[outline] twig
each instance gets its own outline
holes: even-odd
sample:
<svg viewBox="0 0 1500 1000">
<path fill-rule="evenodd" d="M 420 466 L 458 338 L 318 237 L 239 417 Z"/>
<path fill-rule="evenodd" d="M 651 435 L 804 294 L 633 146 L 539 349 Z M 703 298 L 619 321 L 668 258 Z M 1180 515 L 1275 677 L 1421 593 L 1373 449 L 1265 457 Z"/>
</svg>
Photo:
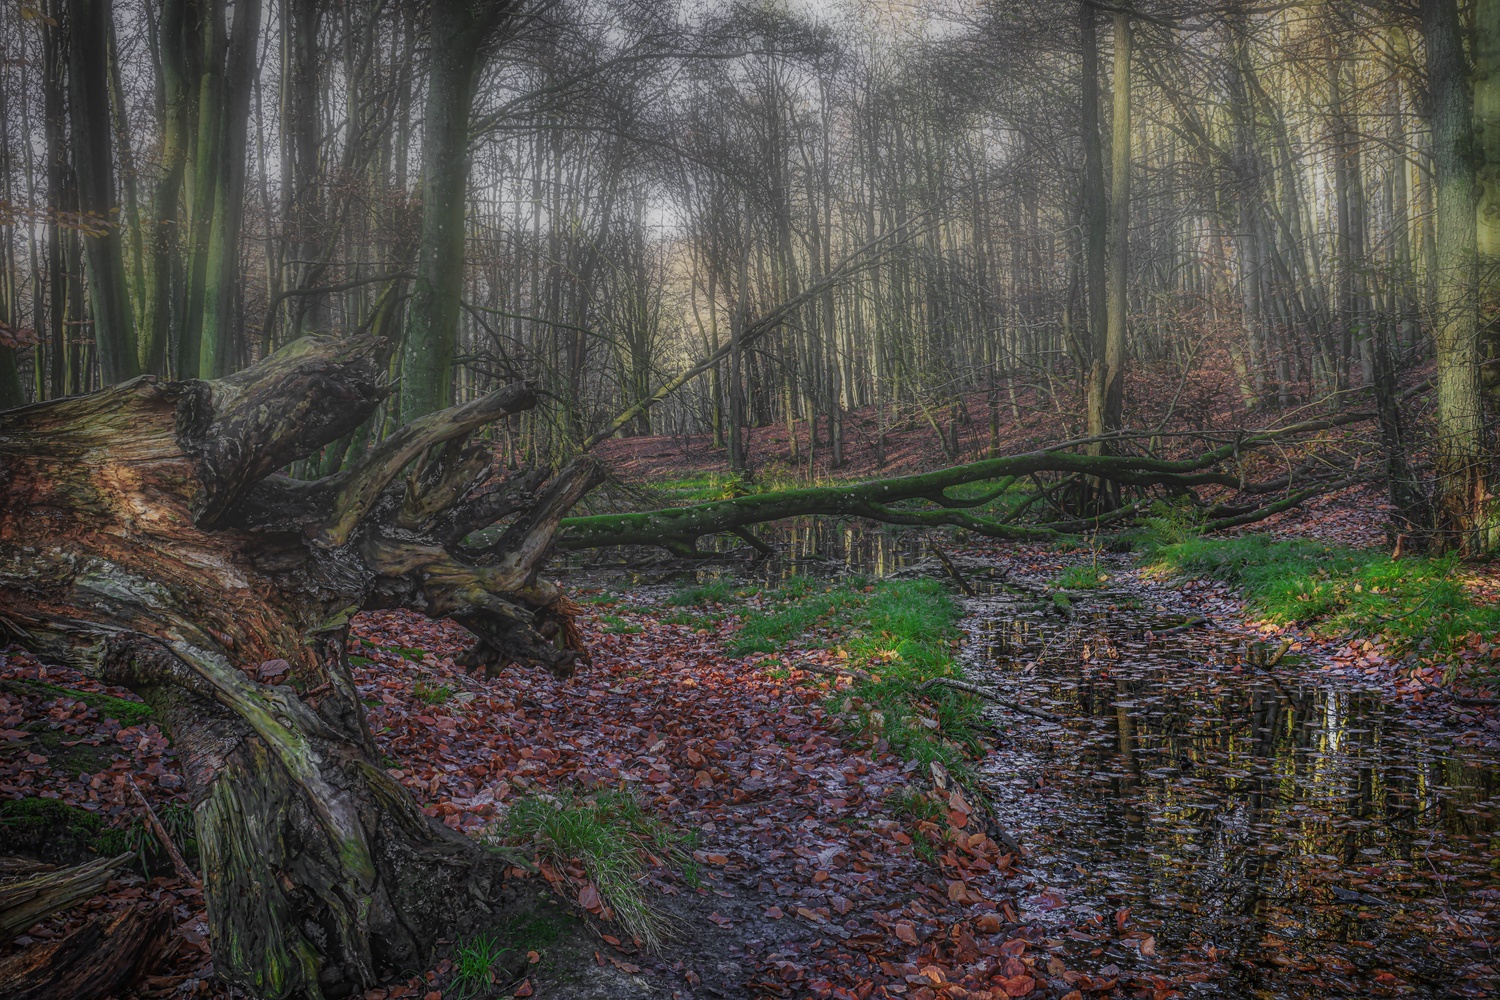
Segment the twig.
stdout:
<svg viewBox="0 0 1500 1000">
<path fill-rule="evenodd" d="M 850 676 L 867 683 L 876 683 L 876 677 L 858 668 L 842 667 L 828 667 L 807 662 L 801 662 L 791 666 L 792 668 L 818 674 L 833 676 Z"/>
<path fill-rule="evenodd" d="M 1211 625 L 1213 620 L 1205 616 L 1200 616 L 1180 624 L 1160 630 L 1151 630 L 1153 636 L 1159 636 L 1188 630 L 1203 625 Z"/>
<path fill-rule="evenodd" d="M 1291 641 L 1284 639 L 1274 654 L 1262 661 L 1258 662 L 1253 654 L 1253 649 L 1247 646 L 1246 661 L 1254 668 L 1264 673 L 1283 697 L 1291 698 L 1289 694 L 1271 668 L 1280 662 L 1292 645 Z"/>
<path fill-rule="evenodd" d="M 935 685 L 945 686 L 983 698 L 1019 713 L 1039 718 L 1051 722 L 1060 723 L 1064 720 L 1059 716 L 1046 711 L 1025 706 L 1003 697 L 993 690 L 969 682 L 947 677 L 934 677 L 917 686 L 915 690 L 921 693 Z"/>
<path fill-rule="evenodd" d="M 976 592 L 952 562 L 946 553 L 935 543 L 929 541 L 929 547 L 938 558 L 946 571 L 959 585 L 968 597 L 976 596 Z"/>
<path fill-rule="evenodd" d="M 179 877 L 190 884 L 201 889 L 201 882 L 189 866 L 177 848 L 173 840 L 155 813 L 152 807 L 139 788 L 132 776 L 127 776 L 131 789 L 139 803 L 145 810 L 148 822 L 168 854 Z"/>
</svg>

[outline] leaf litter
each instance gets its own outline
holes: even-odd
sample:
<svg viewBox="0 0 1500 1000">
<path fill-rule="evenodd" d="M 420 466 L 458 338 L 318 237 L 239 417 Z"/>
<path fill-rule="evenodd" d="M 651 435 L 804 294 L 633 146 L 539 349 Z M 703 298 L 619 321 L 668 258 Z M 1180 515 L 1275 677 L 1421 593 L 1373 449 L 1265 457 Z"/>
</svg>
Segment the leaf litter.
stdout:
<svg viewBox="0 0 1500 1000">
<path fill-rule="evenodd" d="M 837 665 L 836 649 L 811 648 L 733 658 L 724 652 L 727 631 L 660 623 L 655 608 L 614 606 L 611 616 L 640 631 L 585 622 L 595 663 L 564 681 L 543 671 L 513 668 L 490 680 L 471 676 L 453 663 L 470 639 L 458 626 L 400 612 L 366 613 L 355 620 L 352 669 L 387 767 L 438 821 L 475 836 L 493 827 L 517 795 L 560 790 L 631 788 L 645 807 L 698 837 L 699 886 L 660 866 L 646 873 L 650 888 L 680 920 L 680 938 L 653 956 L 603 921 L 596 961 L 661 978 L 675 995 L 856 998 L 1169 997 L 1215 989 L 1239 961 L 1292 969 L 1313 965 L 1333 983 L 1362 981 L 1373 994 L 1402 995 L 1417 987 L 1403 970 L 1302 949 L 1293 926 L 1266 926 L 1256 956 L 1235 955 L 1208 935 L 1180 935 L 1153 907 L 1081 905 L 1048 846 L 1025 858 L 968 823 L 969 812 L 935 787 L 930 772 L 851 731 L 829 703 L 837 678 L 788 668 L 786 664 Z M 0 796 L 57 798 L 121 829 L 140 817 L 125 778 L 133 774 L 156 809 L 186 805 L 184 785 L 166 738 L 150 720 L 124 724 L 92 696 L 131 700 L 130 695 L 8 650 L 0 664 Z M 174 908 L 176 940 L 168 967 L 142 985 L 140 996 L 228 996 L 213 978 L 199 893 L 162 867 L 116 879 L 107 894 L 33 929 L 12 947 L 64 933 L 92 913 L 151 899 Z M 1077 778 L 1056 765 L 1010 775 L 1001 815 L 1033 816 L 1058 807 L 1057 788 Z M 1450 911 L 1451 932 L 1491 934 L 1500 890 L 1461 885 L 1483 911 Z M 445 960 L 419 978 L 368 992 L 370 1000 L 440 997 L 453 965 Z M 961 551 L 1039 574 L 1068 560 L 1040 550 L 971 546 Z M 1170 780 L 1184 805 L 1159 811 L 1152 820 L 1175 824 L 1211 798 L 1176 773 L 1137 781 Z M 1335 673 L 1371 669 L 1379 650 L 1335 646 L 1313 660 Z M 1233 619 L 1239 610 L 1224 587 L 1186 588 L 1191 606 Z M 597 916 L 597 895 L 568 872 L 544 866 L 532 877 L 572 886 L 567 898 Z M 1379 900 L 1388 874 L 1374 863 L 1352 868 L 1349 892 Z M 999 737 L 998 749 L 1040 735 L 1054 745 L 1066 733 L 1027 719 Z M 1080 679 L 1048 679 L 1051 703 L 1076 713 Z M 1083 882 L 1109 882 L 1085 844 L 1070 856 Z M 1081 644 L 1093 681 L 1115 661 L 1104 646 Z M 1485 996 L 1482 963 L 1458 992 Z M 539 988 L 533 975 L 510 989 L 518 997 Z M 1157 900 L 1193 917 L 1193 901 Z M 934 806 L 897 809 L 901 797 Z M 1131 698 L 1116 698 L 1111 707 L 1132 710 Z M 1231 780 L 1241 759 L 1221 768 Z"/>
</svg>

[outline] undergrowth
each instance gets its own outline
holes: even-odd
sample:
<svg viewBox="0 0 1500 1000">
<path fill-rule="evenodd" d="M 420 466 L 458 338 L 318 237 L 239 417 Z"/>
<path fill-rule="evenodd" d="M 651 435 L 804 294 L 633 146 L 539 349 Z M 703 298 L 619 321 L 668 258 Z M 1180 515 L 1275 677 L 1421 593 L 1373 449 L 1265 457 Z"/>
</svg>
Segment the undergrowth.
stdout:
<svg viewBox="0 0 1500 1000">
<path fill-rule="evenodd" d="M 1193 538 L 1156 547 L 1144 557 L 1149 573 L 1218 579 L 1240 587 L 1252 613 L 1267 622 L 1284 625 L 1296 623 L 1326 637 L 1347 634 L 1383 638 L 1399 650 L 1417 650 L 1439 654 L 1451 653 L 1472 633 L 1488 636 L 1500 632 L 1500 607 L 1476 604 L 1463 584 L 1463 565 L 1452 556 L 1436 557 L 1407 556 L 1395 561 L 1384 551 L 1334 546 L 1306 539 L 1276 540 L 1266 535 L 1253 534 L 1230 538 Z"/>
<path fill-rule="evenodd" d="M 947 687 L 918 688 L 933 677 L 958 677 L 960 673 L 952 655 L 960 636 L 956 623 L 962 611 L 942 584 L 933 580 L 883 580 L 872 582 L 857 578 L 835 583 L 796 576 L 762 595 L 762 604 L 727 642 L 728 653 L 739 657 L 753 652 L 781 653 L 790 645 L 839 649 L 856 678 L 852 686 L 841 692 L 832 708 L 848 715 L 856 728 L 870 739 L 883 739 L 898 757 L 925 765 L 937 760 L 955 774 L 967 774 L 969 756 L 980 749 L 980 701 Z"/>
<path fill-rule="evenodd" d="M 1097 564 L 1092 562 L 1068 566 L 1051 581 L 1053 586 L 1060 589 L 1077 590 L 1100 589 L 1109 579 L 1108 574 L 1102 571 Z"/>
<path fill-rule="evenodd" d="M 662 944 L 667 928 L 665 919 L 650 903 L 643 880 L 650 865 L 676 870 L 690 884 L 697 884 L 696 866 L 690 854 L 695 835 L 677 830 L 644 809 L 629 790 L 602 790 L 585 795 L 568 789 L 549 794 L 533 794 L 518 798 L 492 837 L 511 845 L 527 845 L 535 850 L 539 861 L 561 868 L 577 864 L 597 892 L 601 904 L 626 931 L 651 948 Z"/>
</svg>

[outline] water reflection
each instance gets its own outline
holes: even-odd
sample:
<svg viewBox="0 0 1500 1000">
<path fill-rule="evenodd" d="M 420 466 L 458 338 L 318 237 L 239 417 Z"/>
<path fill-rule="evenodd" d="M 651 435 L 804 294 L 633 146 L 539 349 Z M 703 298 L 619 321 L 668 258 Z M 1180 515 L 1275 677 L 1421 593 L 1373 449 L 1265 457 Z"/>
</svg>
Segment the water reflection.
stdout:
<svg viewBox="0 0 1500 1000">
<path fill-rule="evenodd" d="M 701 538 L 699 548 L 715 557 L 698 562 L 688 562 L 653 549 L 616 547 L 561 554 L 553 563 L 553 572 L 577 584 L 595 578 L 621 582 L 630 586 L 668 582 L 706 582 L 725 576 L 761 583 L 775 583 L 797 575 L 827 576 L 849 574 L 883 577 L 924 558 L 926 543 L 919 533 L 847 519 L 806 516 L 755 528 L 757 536 L 777 549 L 776 557 L 760 559 L 755 551 L 736 538 L 723 535 Z"/>
<path fill-rule="evenodd" d="M 1033 837 L 1036 877 L 1064 890 L 1076 919 L 1126 906 L 1169 947 L 1221 956 L 1222 973 L 1197 989 L 1218 995 L 1300 997 L 1335 995 L 1491 995 L 1497 979 L 1490 946 L 1497 934 L 1496 820 L 1500 780 L 1493 755 L 1453 745 L 1441 732 L 1405 718 L 1376 691 L 1349 686 L 1303 663 L 1270 673 L 1256 668 L 1240 635 L 1200 631 L 1145 637 L 1184 614 L 1171 592 L 1151 590 L 1137 596 L 1108 595 L 1077 604 L 1086 622 L 1070 625 L 1024 597 L 999 594 L 974 601 L 973 669 L 985 671 L 1002 687 L 1071 718 L 1066 728 L 1029 723 L 988 765 L 1009 815 Z M 1121 948 L 1121 965 L 1140 956 Z"/>
</svg>

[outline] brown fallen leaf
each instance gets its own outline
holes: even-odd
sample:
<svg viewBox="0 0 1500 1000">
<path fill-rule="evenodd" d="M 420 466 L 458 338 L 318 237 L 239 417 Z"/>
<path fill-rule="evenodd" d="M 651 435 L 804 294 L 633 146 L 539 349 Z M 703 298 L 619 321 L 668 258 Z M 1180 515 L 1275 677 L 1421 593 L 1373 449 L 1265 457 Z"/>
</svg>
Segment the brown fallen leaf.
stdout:
<svg viewBox="0 0 1500 1000">
<path fill-rule="evenodd" d="M 1036 986 L 1035 980 L 1028 975 L 1020 975 L 1001 980 L 999 984 L 1008 997 L 1021 997 L 1031 992 Z"/>
</svg>

